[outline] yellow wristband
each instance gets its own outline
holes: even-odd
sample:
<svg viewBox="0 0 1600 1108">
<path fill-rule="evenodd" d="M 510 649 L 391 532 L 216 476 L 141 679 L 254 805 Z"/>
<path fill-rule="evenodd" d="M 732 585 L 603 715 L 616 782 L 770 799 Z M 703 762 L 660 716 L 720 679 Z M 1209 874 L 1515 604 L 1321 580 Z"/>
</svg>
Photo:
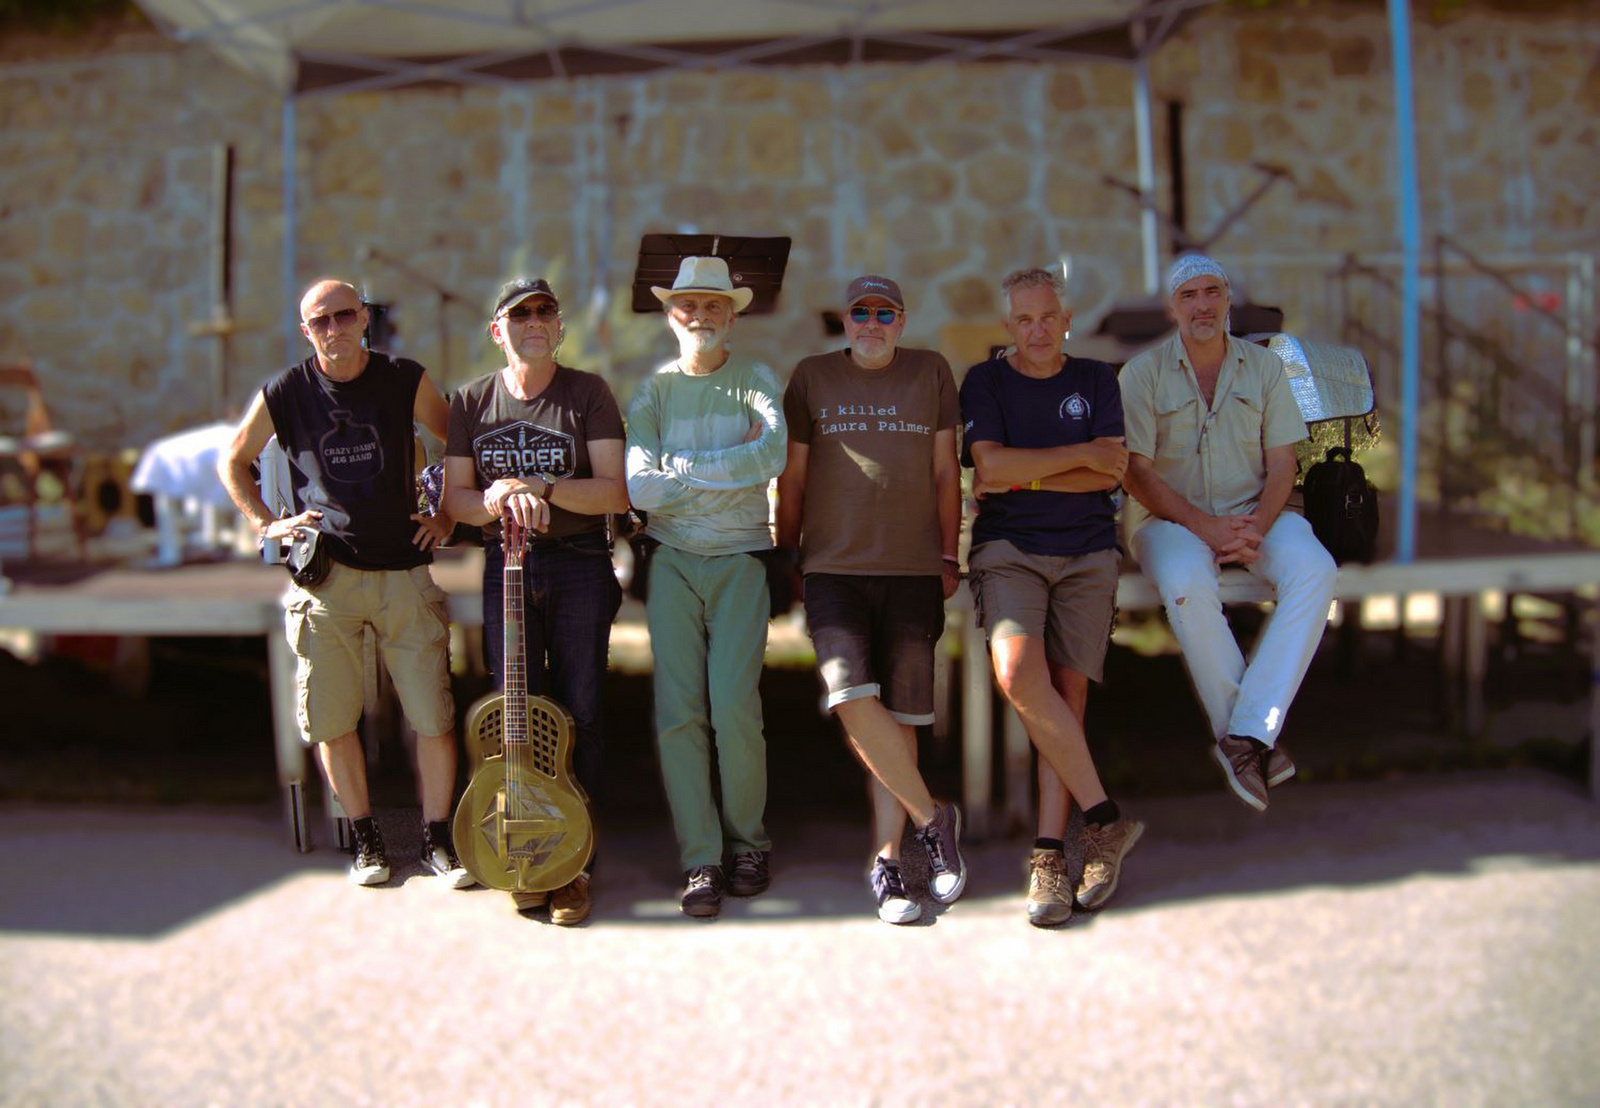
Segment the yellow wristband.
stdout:
<svg viewBox="0 0 1600 1108">
<path fill-rule="evenodd" d="M 1041 483 L 1040 479 L 1033 479 L 1030 484 L 1030 489 L 1034 491 L 1039 491 L 1041 487 Z"/>
</svg>

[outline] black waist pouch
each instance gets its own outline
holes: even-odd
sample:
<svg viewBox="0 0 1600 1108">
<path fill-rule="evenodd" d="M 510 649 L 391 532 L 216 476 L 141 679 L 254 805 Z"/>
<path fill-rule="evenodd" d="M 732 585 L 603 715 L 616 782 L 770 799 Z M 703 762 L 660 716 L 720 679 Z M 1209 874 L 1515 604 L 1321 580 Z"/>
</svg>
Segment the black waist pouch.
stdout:
<svg viewBox="0 0 1600 1108">
<path fill-rule="evenodd" d="M 326 580 L 331 571 L 332 560 L 319 530 L 309 527 L 300 527 L 300 536 L 289 546 L 284 563 L 294 584 L 303 588 L 315 588 Z"/>
</svg>

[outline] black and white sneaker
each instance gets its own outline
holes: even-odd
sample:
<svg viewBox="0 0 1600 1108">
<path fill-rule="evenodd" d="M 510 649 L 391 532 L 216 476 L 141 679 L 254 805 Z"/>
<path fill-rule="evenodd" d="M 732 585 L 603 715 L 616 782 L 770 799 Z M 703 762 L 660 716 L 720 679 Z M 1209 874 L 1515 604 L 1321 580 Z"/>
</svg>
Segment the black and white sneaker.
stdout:
<svg viewBox="0 0 1600 1108">
<path fill-rule="evenodd" d="M 926 827 L 916 830 L 915 837 L 927 854 L 929 869 L 929 889 L 935 899 L 945 904 L 955 903 L 964 889 L 967 875 L 959 847 L 962 819 L 959 808 L 953 803 L 936 801 L 934 815 Z"/>
<path fill-rule="evenodd" d="M 452 889 L 463 889 L 475 885 L 476 881 L 460 862 L 454 850 L 449 825 L 444 821 L 437 821 L 425 825 L 420 855 L 420 859 L 425 869 Z"/>
<path fill-rule="evenodd" d="M 921 906 L 907 895 L 898 863 L 878 855 L 869 874 L 869 880 L 877 902 L 879 919 L 889 923 L 898 924 L 910 923 L 919 919 L 922 911 Z"/>
<path fill-rule="evenodd" d="M 389 880 L 390 869 L 382 837 L 375 824 L 365 834 L 352 824 L 355 856 L 348 871 L 349 879 L 356 884 L 366 886 L 383 884 Z"/>
</svg>

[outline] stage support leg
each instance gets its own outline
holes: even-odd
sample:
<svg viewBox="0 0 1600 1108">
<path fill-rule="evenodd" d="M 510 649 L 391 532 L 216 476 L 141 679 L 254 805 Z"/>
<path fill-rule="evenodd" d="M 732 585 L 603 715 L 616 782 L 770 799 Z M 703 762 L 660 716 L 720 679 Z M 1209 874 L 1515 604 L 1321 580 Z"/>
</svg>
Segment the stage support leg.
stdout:
<svg viewBox="0 0 1600 1108">
<path fill-rule="evenodd" d="M 973 839 L 981 839 L 989 832 L 991 822 L 990 799 L 992 792 L 992 691 L 986 637 L 976 622 L 969 602 L 961 610 L 964 683 L 962 740 L 963 747 L 962 795 L 967 826 Z"/>
<path fill-rule="evenodd" d="M 287 810 L 292 840 L 297 850 L 307 852 L 313 848 L 305 813 L 305 782 L 308 762 L 296 719 L 295 657 L 280 629 L 269 625 L 266 637 L 269 651 L 269 683 L 272 703 L 276 759 L 280 782 L 287 791 Z M 274 604 L 273 615 L 278 611 Z"/>
</svg>

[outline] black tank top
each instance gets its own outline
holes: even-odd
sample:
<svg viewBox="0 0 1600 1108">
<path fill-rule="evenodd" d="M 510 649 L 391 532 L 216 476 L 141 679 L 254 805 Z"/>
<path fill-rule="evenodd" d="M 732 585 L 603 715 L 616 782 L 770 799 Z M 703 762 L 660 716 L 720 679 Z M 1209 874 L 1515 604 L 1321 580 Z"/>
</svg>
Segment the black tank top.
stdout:
<svg viewBox="0 0 1600 1108">
<path fill-rule="evenodd" d="M 352 381 L 337 383 L 319 371 L 313 356 L 273 378 L 263 389 L 278 440 L 289 461 L 294 513 L 313 508 L 323 513 L 321 527 L 333 558 L 340 563 L 366 570 L 400 570 L 431 562 L 431 555 L 418 549 L 411 541 L 418 525 L 409 517 L 416 512 L 413 414 L 417 389 L 425 369 L 415 361 L 372 352 L 362 373 Z"/>
</svg>

